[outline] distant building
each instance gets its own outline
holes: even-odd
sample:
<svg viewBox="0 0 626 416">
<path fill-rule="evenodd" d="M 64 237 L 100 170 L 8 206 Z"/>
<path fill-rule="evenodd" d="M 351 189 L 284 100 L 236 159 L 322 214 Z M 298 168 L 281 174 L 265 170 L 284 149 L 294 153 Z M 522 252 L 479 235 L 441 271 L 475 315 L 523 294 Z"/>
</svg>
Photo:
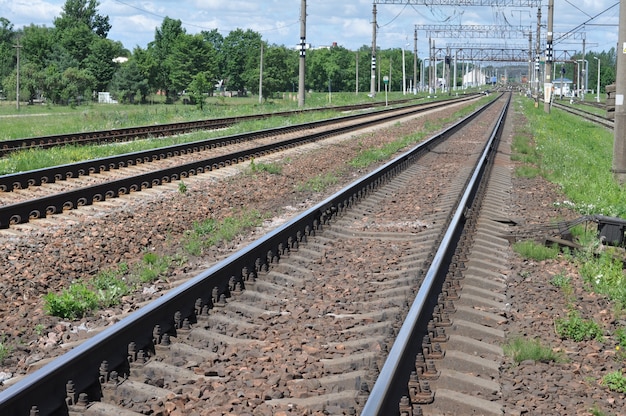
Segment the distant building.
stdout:
<svg viewBox="0 0 626 416">
<path fill-rule="evenodd" d="M 481 71 L 477 68 L 475 68 L 463 75 L 463 87 L 472 87 L 481 86 L 486 84 L 486 77 L 485 73 Z"/>
<path fill-rule="evenodd" d="M 117 101 L 111 98 L 110 92 L 98 92 L 98 103 L 115 104 L 119 103 Z"/>
<path fill-rule="evenodd" d="M 563 96 L 570 97 L 572 93 L 572 89 L 573 81 L 567 78 L 560 77 L 562 78 L 556 78 L 553 83 L 554 89 L 554 94 L 557 96 Z"/>
</svg>

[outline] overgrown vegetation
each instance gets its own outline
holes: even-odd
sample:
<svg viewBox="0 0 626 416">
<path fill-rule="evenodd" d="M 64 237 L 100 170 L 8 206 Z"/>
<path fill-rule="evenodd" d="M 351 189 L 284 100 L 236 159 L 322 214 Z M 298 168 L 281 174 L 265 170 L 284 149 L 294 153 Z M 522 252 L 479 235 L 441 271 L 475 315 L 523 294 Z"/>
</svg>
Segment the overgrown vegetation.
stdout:
<svg viewBox="0 0 626 416">
<path fill-rule="evenodd" d="M 254 158 L 252 158 L 250 164 L 249 168 L 252 173 L 266 172 L 272 174 L 279 174 L 282 172 L 282 168 L 279 164 L 275 163 L 256 162 Z"/>
<path fill-rule="evenodd" d="M 599 341 L 603 339 L 603 331 L 599 324 L 592 320 L 583 319 L 577 311 L 570 311 L 567 318 L 557 318 L 555 321 L 555 329 L 557 334 L 564 339 L 570 339 L 579 342 L 586 340 L 597 340 Z"/>
<path fill-rule="evenodd" d="M 563 362 L 566 358 L 561 354 L 553 351 L 550 347 L 544 346 L 541 343 L 539 339 L 527 339 L 520 337 L 514 337 L 503 346 L 503 350 L 506 355 L 512 358 L 515 363 L 520 363 L 527 360 L 531 360 L 541 362 Z"/>
<path fill-rule="evenodd" d="M 618 370 L 605 375 L 602 379 L 602 384 L 607 386 L 610 390 L 622 393 L 626 393 L 626 377 L 622 370 Z"/>
<path fill-rule="evenodd" d="M 537 261 L 541 261 L 549 259 L 554 259 L 558 256 L 559 252 L 559 248 L 555 246 L 549 247 L 530 240 L 525 240 L 514 243 L 513 247 L 514 251 L 520 255 L 525 258 L 530 259 Z"/>
<path fill-rule="evenodd" d="M 221 242 L 228 242 L 243 231 L 247 229 L 261 225 L 264 216 L 259 212 L 254 209 L 249 211 L 235 212 L 233 216 L 218 221 L 212 218 L 208 218 L 202 221 L 194 222 L 192 229 L 185 231 L 183 238 L 183 246 L 185 251 L 190 254 L 197 256 L 202 254 L 203 250 Z"/>
<path fill-rule="evenodd" d="M 9 347 L 5 341 L 5 336 L 1 336 L 3 337 L 0 337 L 0 364 L 2 364 L 5 359 L 9 356 L 12 350 L 11 347 Z"/>
<path fill-rule="evenodd" d="M 160 278 L 164 278 L 173 259 L 168 256 L 160 256 L 150 252 L 145 252 L 142 261 L 130 268 L 126 263 L 121 263 L 114 269 L 101 271 L 97 275 L 90 279 L 73 283 L 69 287 L 58 293 L 51 292 L 44 296 L 44 310 L 47 314 L 70 320 L 78 319 L 88 315 L 99 309 L 111 307 L 120 304 L 123 297 L 131 293 L 141 283 L 148 283 Z"/>
<path fill-rule="evenodd" d="M 626 217 L 626 187 L 622 187 L 614 180 L 612 169 L 614 133 L 606 129 L 554 108 L 548 116 L 542 109 L 535 109 L 532 100 L 516 98 L 522 107 L 527 120 L 527 127 L 529 131 L 529 146 L 531 136 L 534 143 L 534 148 L 541 157 L 533 159 L 527 163 L 535 165 L 543 177 L 559 186 L 567 199 L 559 203 L 575 210 L 582 215 L 595 214 L 617 217 Z M 534 153 L 528 150 L 527 154 Z"/>
</svg>

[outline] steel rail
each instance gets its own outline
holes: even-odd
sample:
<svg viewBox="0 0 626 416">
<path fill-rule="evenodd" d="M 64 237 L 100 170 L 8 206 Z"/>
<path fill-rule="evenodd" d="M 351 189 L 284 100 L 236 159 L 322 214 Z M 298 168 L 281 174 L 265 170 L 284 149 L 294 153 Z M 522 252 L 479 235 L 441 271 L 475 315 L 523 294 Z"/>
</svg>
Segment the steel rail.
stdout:
<svg viewBox="0 0 626 416">
<path fill-rule="evenodd" d="M 208 171 L 220 168 L 284 149 L 319 140 L 335 135 L 346 133 L 368 125 L 373 125 L 403 117 L 423 110 L 423 108 L 414 108 L 379 119 L 355 125 L 341 127 L 315 134 L 306 134 L 302 136 L 221 156 L 213 157 L 172 167 L 78 189 L 49 196 L 0 207 L 0 229 L 9 228 L 11 224 L 27 223 L 32 219 L 43 218 L 82 206 L 89 205 L 132 192 L 136 192 Z M 317 123 L 330 124 L 338 120 L 333 119 Z M 445 104 L 432 104 L 436 107 Z M 99 161 L 95 166 L 101 166 Z M 229 139 L 236 140 L 236 136 Z M 57 167 L 55 171 L 64 167 Z M 338 121 L 344 121 L 343 117 Z"/>
<path fill-rule="evenodd" d="M 485 177 L 489 164 L 493 159 L 510 101 L 510 96 L 489 139 L 469 181 L 466 189 L 453 215 L 449 226 L 436 252 L 402 326 L 367 400 L 361 415 L 366 416 L 382 415 L 381 416 L 399 415 L 399 404 L 403 396 L 409 396 L 408 383 L 410 374 L 415 368 L 415 360 L 417 353 L 421 352 L 421 341 L 427 332 L 427 325 L 430 320 L 453 255 L 473 202 L 481 182 Z"/>
<path fill-rule="evenodd" d="M 614 128 L 614 121 L 607 118 L 581 109 L 553 102 L 552 105 L 556 108 L 577 116 L 581 117 L 596 124 L 612 129 Z"/>
<path fill-rule="evenodd" d="M 321 231 L 335 217 L 415 162 L 417 158 L 462 128 L 496 101 L 492 101 L 443 131 L 425 140 L 413 148 L 361 178 L 296 217 L 154 301 L 81 344 L 70 351 L 0 392 L 0 414 L 24 415 L 30 412 L 39 416 L 68 412 L 69 406 L 76 402 L 79 393 L 89 394 L 89 400 L 97 400 L 101 391 L 101 384 L 116 381 L 111 375 L 114 369 L 121 378 L 128 374 L 130 367 L 141 351 L 149 355 L 158 344 L 165 343 L 168 336 L 174 336 L 185 320 L 195 322 L 198 317 L 206 315 L 208 311 L 221 296 L 228 297 L 234 288 L 252 284 L 258 275 L 269 270 L 293 249 L 306 242 L 307 238 Z"/>
<path fill-rule="evenodd" d="M 208 139 L 142 151 L 79 162 L 0 176 L 0 191 L 8 192 L 18 189 L 25 189 L 31 186 L 38 186 L 45 183 L 53 183 L 57 181 L 98 173 L 110 170 L 187 154 L 270 136 L 285 134 L 295 131 L 310 128 L 315 128 L 333 124 L 342 121 L 355 120 L 365 116 L 360 114 L 346 116 L 289 126 L 274 128 L 211 139 Z M 416 108 L 431 109 L 447 105 L 456 102 L 468 100 L 476 96 L 468 96 L 458 99 L 419 104 L 405 108 Z M 384 111 L 398 111 L 395 109 Z"/>
<path fill-rule="evenodd" d="M 224 128 L 245 121 L 258 120 L 273 117 L 285 117 L 303 113 L 325 111 L 347 111 L 382 106 L 383 102 L 371 103 L 346 106 L 326 107 L 242 116 L 172 123 L 124 128 L 120 129 L 70 133 L 37 137 L 15 139 L 0 141 L 0 158 L 16 151 L 34 148 L 40 148 L 44 149 L 72 144 L 76 145 L 99 144 L 136 140 L 154 137 L 163 137 L 186 133 L 191 131 Z M 401 104 L 411 101 L 410 99 L 392 101 L 392 104 Z"/>
</svg>

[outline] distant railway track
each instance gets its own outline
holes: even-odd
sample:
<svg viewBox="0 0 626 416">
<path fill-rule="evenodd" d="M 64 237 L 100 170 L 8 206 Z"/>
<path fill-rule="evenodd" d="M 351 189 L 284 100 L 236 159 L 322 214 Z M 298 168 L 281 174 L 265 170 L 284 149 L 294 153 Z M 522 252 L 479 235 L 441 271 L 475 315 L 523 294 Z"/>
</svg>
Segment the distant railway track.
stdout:
<svg viewBox="0 0 626 416">
<path fill-rule="evenodd" d="M 301 113 L 325 111 L 354 111 L 383 106 L 386 104 L 379 102 L 355 105 L 317 108 L 311 109 L 258 114 L 243 116 L 172 123 L 87 132 L 82 132 L 0 141 L 0 158 L 18 150 L 25 150 L 37 148 L 45 149 L 59 146 L 72 145 L 102 144 L 120 142 L 124 142 L 155 137 L 166 137 L 201 130 L 214 130 L 228 127 L 241 122 L 264 119 L 272 117 L 286 117 Z M 401 105 L 415 100 L 408 99 L 404 100 L 396 100 L 390 104 L 394 105 Z"/>
<path fill-rule="evenodd" d="M 472 227 L 480 204 L 474 201 L 487 178 L 508 104 L 487 106 L 372 172 L 265 236 L 105 330 L 0 393 L 0 414 L 35 414 L 134 415 L 157 409 L 166 401 L 177 402 L 191 410 L 196 400 L 204 410 L 228 406 L 233 413 L 278 409 L 332 409 L 333 414 L 395 415 L 405 410 L 437 405 L 433 372 L 446 335 L 445 326 L 454 297 L 467 252 L 455 253 L 456 247 L 467 247 L 469 231 L 462 231 L 467 222 Z M 449 265 L 462 266 L 453 273 L 455 278 L 447 279 Z M 484 413 L 487 405 L 480 402 L 473 412 Z M 470 123 L 479 123 L 466 135 L 463 131 Z M 408 311 L 404 325 L 396 320 Z M 452 387 L 441 385 L 442 397 Z M 416 206 L 424 210 L 420 216 L 414 214 Z M 441 287 L 448 297 L 439 297 Z M 381 376 L 373 384 L 378 368 Z"/>
<path fill-rule="evenodd" d="M 383 122 L 415 113 L 469 100 L 474 97 L 470 96 L 446 101 L 420 104 L 368 114 L 359 114 L 294 126 L 272 129 L 216 139 L 207 140 L 66 165 L 32 171 L 0 176 L 0 192 L 19 191 L 20 195 L 10 198 L 6 195 L 4 206 L 0 206 L 0 228 L 7 228 L 12 224 L 22 223 L 102 201 L 132 192 L 137 192 L 160 184 L 174 181 L 290 147 Z M 184 155 L 196 155 L 192 161 L 175 162 L 173 166 L 150 168 L 140 174 L 123 172 L 115 178 L 103 178 L 98 184 L 83 186 L 82 182 L 75 182 L 80 186 L 43 196 L 29 193 L 28 189 L 32 187 L 109 172 L 162 161 L 172 158 L 180 158 Z M 246 149 L 229 151 L 228 146 L 261 140 L 269 137 L 275 138 L 267 142 L 248 145 Z M 214 150 L 222 147 L 226 149 L 216 156 Z M 279 137 L 289 133 L 295 137 L 284 139 Z M 320 129 L 316 134 L 308 133 L 313 129 Z M 343 123 L 342 127 L 332 127 L 339 123 Z"/>
<path fill-rule="evenodd" d="M 551 103 L 554 107 L 567 112 L 571 114 L 576 115 L 590 121 L 608 128 L 612 129 L 614 128 L 614 124 L 613 120 L 598 115 L 594 113 L 583 110 L 579 108 L 575 108 L 571 106 L 566 105 L 555 102 Z"/>
</svg>

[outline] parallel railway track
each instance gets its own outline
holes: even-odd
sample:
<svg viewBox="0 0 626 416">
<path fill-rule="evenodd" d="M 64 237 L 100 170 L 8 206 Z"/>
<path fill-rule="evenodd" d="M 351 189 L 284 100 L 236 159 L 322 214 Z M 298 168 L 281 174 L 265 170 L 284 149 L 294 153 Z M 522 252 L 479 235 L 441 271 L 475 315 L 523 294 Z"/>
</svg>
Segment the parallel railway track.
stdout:
<svg viewBox="0 0 626 416">
<path fill-rule="evenodd" d="M 279 128 L 161 148 L 32 171 L 0 176 L 0 192 L 21 191 L 22 195 L 13 197 L 6 194 L 4 205 L 0 207 L 0 228 L 7 228 L 12 224 L 19 224 L 97 202 L 184 178 L 294 146 L 362 128 L 367 125 L 373 125 L 420 112 L 472 99 L 465 97 L 459 99 L 411 106 L 365 115 L 355 115 L 283 128 Z M 104 176 L 94 184 L 84 186 L 75 181 L 78 187 L 68 184 L 62 193 L 57 192 L 43 196 L 41 191 L 36 198 L 31 198 L 28 188 L 87 176 L 93 176 L 118 169 L 121 173 L 113 177 Z M 160 167 L 150 168 L 140 174 L 129 174 L 122 170 L 126 168 L 157 163 L 161 163 Z M 242 146 L 240 151 L 229 150 L 228 146 L 236 145 Z M 170 163 L 165 159 L 177 159 Z M 317 134 L 310 134 L 316 128 Z M 226 148 L 218 152 L 217 148 Z"/>
<path fill-rule="evenodd" d="M 567 112 L 574 115 L 581 117 L 592 122 L 608 128 L 613 129 L 614 127 L 614 121 L 605 117 L 600 116 L 594 113 L 570 106 L 561 104 L 560 103 L 552 102 L 554 107 Z"/>
<path fill-rule="evenodd" d="M 307 112 L 332 111 L 338 112 L 364 110 L 384 105 L 384 103 L 379 102 L 364 104 L 279 112 L 213 119 L 133 127 L 110 130 L 71 133 L 29 138 L 5 140 L 0 142 L 0 158 L 16 151 L 39 148 L 44 149 L 60 146 L 71 145 L 82 145 L 93 144 L 97 145 L 109 143 L 124 142 L 155 137 L 166 137 L 201 130 L 214 130 L 228 127 L 241 122 L 264 119 L 272 117 L 285 117 Z M 391 105 L 403 105 L 413 100 L 395 100 Z"/>
<path fill-rule="evenodd" d="M 271 414 L 272 409 L 325 409 L 336 414 L 396 414 L 409 408 L 413 411 L 437 400 L 422 381 L 417 393 L 413 374 L 420 351 L 425 357 L 422 376 L 432 375 L 434 354 L 445 341 L 444 325 L 457 285 L 443 280 L 450 264 L 463 267 L 454 254 L 464 224 L 472 218 L 473 201 L 497 143 L 497 134 L 478 137 L 475 132 L 489 130 L 496 112 L 501 122 L 506 112 L 494 110 L 495 104 L 472 122 L 481 124 L 472 135 L 464 136 L 460 125 L 432 138 L 361 179 L 252 244 L 78 346 L 70 352 L 0 393 L 0 409 L 3 414 L 138 414 L 173 402 L 209 415 L 229 407 L 236 413 Z M 429 290 L 443 287 L 449 296 L 440 306 L 437 293 Z M 397 318 L 407 313 L 411 321 L 401 326 Z M 435 347 L 423 337 L 430 333 Z M 374 384 L 378 368 L 382 374 Z M 227 388 L 229 378 L 235 387 Z M 450 159 L 438 160 L 446 153 Z M 434 310 L 436 319 L 429 325 Z M 391 357 L 384 362 L 388 349 Z"/>
</svg>

